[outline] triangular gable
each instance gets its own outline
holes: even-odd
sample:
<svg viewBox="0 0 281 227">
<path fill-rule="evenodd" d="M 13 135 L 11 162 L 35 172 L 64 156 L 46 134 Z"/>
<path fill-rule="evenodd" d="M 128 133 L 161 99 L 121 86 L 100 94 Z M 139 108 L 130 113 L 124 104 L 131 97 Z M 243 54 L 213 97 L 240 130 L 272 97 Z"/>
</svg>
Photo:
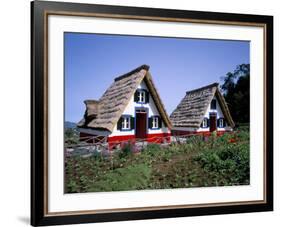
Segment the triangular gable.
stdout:
<svg viewBox="0 0 281 227">
<path fill-rule="evenodd" d="M 229 126 L 231 126 L 233 129 L 235 126 L 235 124 L 231 116 L 229 109 L 225 100 L 223 96 L 219 90 L 219 89 L 218 87 L 215 94 L 217 99 L 218 99 L 221 109 L 226 120 Z"/>
<path fill-rule="evenodd" d="M 170 117 L 171 122 L 174 127 L 186 127 L 199 128 L 202 121 L 204 117 L 211 102 L 215 95 L 219 101 L 220 106 L 225 117 L 228 123 L 232 127 L 234 127 L 234 123 L 231 117 L 229 110 L 225 101 L 223 97 L 218 88 L 218 83 L 214 83 L 191 91 L 188 91 L 183 99 L 177 107 L 172 113 Z"/>
<path fill-rule="evenodd" d="M 172 128 L 170 127 L 172 126 L 168 115 L 165 109 L 164 105 L 162 101 L 155 85 L 152 79 L 152 77 L 149 71 L 146 74 L 145 78 L 144 76 L 144 82 L 145 82 L 148 89 L 152 97 L 156 107 L 165 124 L 168 128 Z"/>
<path fill-rule="evenodd" d="M 111 132 L 121 116 L 129 102 L 131 98 L 134 94 L 141 82 L 144 80 L 151 94 L 157 108 L 163 120 L 167 127 L 172 127 L 162 102 L 153 82 L 150 74 L 148 71 L 150 66 L 143 65 L 130 72 L 116 78 L 113 83 L 106 91 L 100 99 L 99 101 L 98 112 L 96 117 L 86 124 L 87 120 L 83 119 L 78 123 L 78 127 L 87 127 L 92 128 L 103 129 L 107 130 Z"/>
<path fill-rule="evenodd" d="M 229 126 L 233 127 L 232 128 L 236 125 L 235 124 L 230 114 L 230 112 L 227 105 L 225 100 L 218 87 L 215 88 L 213 96 L 210 96 L 209 103 L 209 105 L 214 98 L 215 96 L 218 101 L 220 108 Z M 208 109 L 208 107 L 207 105 L 205 112 L 205 113 L 201 118 L 201 122 L 202 122 Z"/>
</svg>

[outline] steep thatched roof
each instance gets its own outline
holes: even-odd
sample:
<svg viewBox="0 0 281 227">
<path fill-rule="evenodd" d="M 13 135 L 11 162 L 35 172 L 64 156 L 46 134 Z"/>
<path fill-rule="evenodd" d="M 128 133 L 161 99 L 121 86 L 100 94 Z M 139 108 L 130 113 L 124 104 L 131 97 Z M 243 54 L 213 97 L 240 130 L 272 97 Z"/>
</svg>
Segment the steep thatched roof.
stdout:
<svg viewBox="0 0 281 227">
<path fill-rule="evenodd" d="M 97 116 L 98 113 L 99 101 L 95 100 L 85 100 L 84 102 L 86 106 L 86 113 L 85 111 L 86 117 L 93 117 L 93 118 Z"/>
<path fill-rule="evenodd" d="M 185 96 L 180 103 L 172 113 L 170 117 L 173 127 L 184 127 L 199 128 L 202 121 L 209 105 L 214 96 L 216 97 L 219 103 L 226 120 L 228 124 L 232 127 L 234 127 L 234 123 L 231 116 L 228 108 L 224 98 L 220 92 L 218 87 L 218 83 L 214 83 L 207 86 L 201 87 L 201 88 L 186 92 Z"/>
<path fill-rule="evenodd" d="M 113 83 L 105 92 L 99 100 L 97 108 L 93 108 L 97 111 L 97 115 L 92 118 L 88 116 L 90 111 L 86 103 L 86 111 L 83 119 L 78 123 L 78 127 L 83 127 L 99 129 L 104 129 L 110 131 L 112 131 L 120 117 L 123 113 L 131 98 L 134 94 L 136 90 L 140 83 L 144 80 L 146 84 L 162 118 L 167 127 L 172 127 L 168 116 L 165 110 L 162 102 L 150 75 L 149 71 L 149 66 L 143 65 L 123 75 L 116 78 Z"/>
</svg>

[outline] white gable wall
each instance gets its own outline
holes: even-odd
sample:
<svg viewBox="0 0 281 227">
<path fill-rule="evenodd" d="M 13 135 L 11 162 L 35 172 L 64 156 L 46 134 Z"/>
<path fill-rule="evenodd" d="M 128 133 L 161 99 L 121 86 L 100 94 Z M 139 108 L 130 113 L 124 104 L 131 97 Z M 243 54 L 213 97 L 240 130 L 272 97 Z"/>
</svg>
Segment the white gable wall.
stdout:
<svg viewBox="0 0 281 227">
<path fill-rule="evenodd" d="M 218 99 L 215 96 L 214 98 L 216 101 L 216 110 L 212 110 L 211 107 L 211 103 L 209 103 L 208 108 L 204 116 L 204 118 L 208 118 L 209 120 L 209 114 L 212 113 L 216 113 L 217 115 L 217 119 L 221 118 L 225 118 L 220 106 Z M 232 128 L 228 127 L 227 121 L 226 123 L 226 127 L 222 128 L 217 127 L 217 131 L 222 131 L 229 130 Z M 201 127 L 196 131 L 201 132 L 205 132 L 209 131 L 209 127 L 207 128 L 201 128 Z"/>
<path fill-rule="evenodd" d="M 149 93 L 149 103 L 143 104 L 134 102 L 134 94 L 131 98 L 129 102 L 122 115 L 131 115 L 135 118 L 135 108 L 139 107 L 146 108 L 149 117 L 156 115 L 160 116 L 160 115 L 155 104 L 153 99 L 144 81 L 142 81 L 140 85 L 139 84 L 138 89 L 146 89 Z M 148 118 L 147 121 L 147 133 L 149 134 L 168 133 L 171 131 L 166 127 L 165 126 L 163 120 L 162 121 L 162 128 L 158 129 L 149 129 L 148 126 Z M 111 135 L 109 137 L 115 136 L 130 135 L 135 135 L 135 129 L 128 131 L 123 131 L 117 130 L 117 124 L 116 124 Z"/>
</svg>

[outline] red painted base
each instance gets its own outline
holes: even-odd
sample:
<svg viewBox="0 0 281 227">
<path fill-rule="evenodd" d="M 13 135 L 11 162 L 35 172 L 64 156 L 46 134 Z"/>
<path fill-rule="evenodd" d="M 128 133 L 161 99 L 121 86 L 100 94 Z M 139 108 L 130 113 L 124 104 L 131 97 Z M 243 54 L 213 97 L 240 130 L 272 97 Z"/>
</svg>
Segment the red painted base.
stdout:
<svg viewBox="0 0 281 227">
<path fill-rule="evenodd" d="M 118 136 L 108 137 L 109 149 L 112 149 L 121 144 L 126 142 L 134 144 L 137 141 L 145 141 L 151 143 L 159 143 L 157 144 L 165 143 L 169 143 L 171 140 L 171 133 L 160 133 L 156 134 L 148 134 L 146 138 L 142 139 L 137 139 L 134 135 Z"/>
<path fill-rule="evenodd" d="M 121 145 L 125 143 L 130 143 L 134 144 L 137 141 L 145 141 L 151 143 L 159 143 L 157 144 L 165 143 L 169 143 L 171 140 L 171 133 L 160 133 L 156 134 L 148 134 L 146 138 L 142 139 L 136 139 L 135 135 L 131 135 L 117 136 L 107 137 L 108 146 L 110 151 L 119 145 Z M 84 141 L 90 143 L 95 143 L 100 142 L 101 139 L 105 137 L 99 137 L 95 135 L 91 135 L 86 133 L 82 133 L 81 131 L 80 136 L 80 141 Z"/>
<path fill-rule="evenodd" d="M 196 132 L 192 131 L 186 131 L 172 130 L 171 134 L 173 135 L 171 136 L 177 136 L 192 135 L 198 135 L 207 136 L 211 136 L 213 132 L 207 131 L 204 132 L 200 131 L 202 132 L 194 131 Z M 229 131 L 215 131 L 215 133 L 216 133 L 218 137 L 219 136 L 223 135 L 225 133 L 231 132 Z"/>
</svg>

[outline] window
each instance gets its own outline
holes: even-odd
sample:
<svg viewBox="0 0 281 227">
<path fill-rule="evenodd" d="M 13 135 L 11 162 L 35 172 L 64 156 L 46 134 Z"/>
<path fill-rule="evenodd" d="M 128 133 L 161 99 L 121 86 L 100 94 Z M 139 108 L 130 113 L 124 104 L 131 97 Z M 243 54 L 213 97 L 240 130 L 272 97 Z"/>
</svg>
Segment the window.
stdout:
<svg viewBox="0 0 281 227">
<path fill-rule="evenodd" d="M 121 122 L 122 126 L 121 129 L 122 127 L 122 130 L 126 129 L 124 130 L 129 129 L 130 129 L 130 117 L 129 116 L 125 116 L 123 117 L 122 118 L 122 124 Z"/>
<path fill-rule="evenodd" d="M 134 95 L 134 102 L 141 103 L 146 104 L 144 103 L 149 103 L 149 94 L 147 90 L 143 89 L 137 89 Z"/>
<path fill-rule="evenodd" d="M 145 103 L 145 96 L 146 92 L 144 90 L 140 90 L 138 93 L 138 102 L 143 103 Z"/>
<path fill-rule="evenodd" d="M 216 109 L 216 100 L 214 98 L 211 102 L 211 109 L 214 110 Z"/>
<path fill-rule="evenodd" d="M 202 126 L 200 127 L 204 128 L 207 128 L 208 126 L 208 119 L 206 118 L 204 118 L 202 122 Z"/>
<path fill-rule="evenodd" d="M 222 118 L 221 117 L 218 121 L 218 126 L 219 128 L 223 128 L 224 126 L 224 119 Z"/>
<path fill-rule="evenodd" d="M 134 129 L 135 127 L 135 118 L 133 116 L 129 115 L 122 115 L 118 121 L 117 124 L 117 130 L 124 131 L 130 131 Z"/>
<path fill-rule="evenodd" d="M 162 128 L 162 120 L 160 116 L 156 115 L 154 116 L 149 117 L 148 121 L 149 119 L 148 125 L 149 129 L 158 129 Z"/>
<path fill-rule="evenodd" d="M 159 118 L 157 117 L 152 117 L 152 128 L 155 128 L 153 129 L 158 128 L 159 128 Z"/>
</svg>

